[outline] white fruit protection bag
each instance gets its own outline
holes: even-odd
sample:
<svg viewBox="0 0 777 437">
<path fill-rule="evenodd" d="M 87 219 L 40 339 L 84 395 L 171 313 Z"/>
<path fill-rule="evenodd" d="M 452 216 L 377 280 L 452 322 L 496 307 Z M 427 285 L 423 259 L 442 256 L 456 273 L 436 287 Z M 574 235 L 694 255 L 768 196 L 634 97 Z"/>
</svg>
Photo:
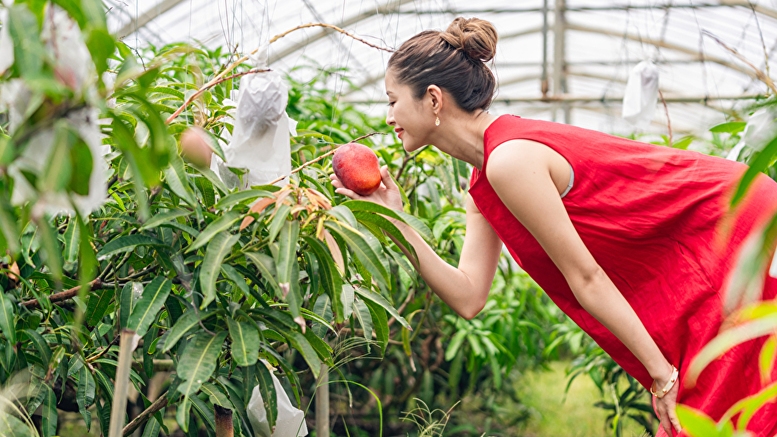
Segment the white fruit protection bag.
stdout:
<svg viewBox="0 0 777 437">
<path fill-rule="evenodd" d="M 230 188 L 237 186 L 238 180 L 228 167 L 239 168 L 248 172 L 243 178 L 242 190 L 254 185 L 266 184 L 280 177 L 288 176 L 291 171 L 290 136 L 295 134 L 296 122 L 290 119 L 285 111 L 288 100 L 288 88 L 279 73 L 272 71 L 246 75 L 241 78 L 238 92 L 233 92 L 233 99 L 236 99 L 236 109 L 232 115 L 234 122 L 234 129 L 228 144 L 223 147 L 226 163 L 214 155 L 211 167 Z M 267 68 L 268 46 L 264 45 L 255 55 L 250 57 L 250 61 L 254 68 Z"/>
<path fill-rule="evenodd" d="M 70 111 L 66 118 L 89 148 L 92 160 L 92 171 L 90 175 L 88 193 L 84 195 L 73 194 L 70 198 L 65 192 L 37 192 L 23 175 L 24 170 L 40 174 L 49 163 L 55 145 L 55 133 L 53 128 L 40 129 L 33 136 L 19 158 L 9 165 L 8 172 L 15 182 L 11 200 L 13 205 L 21 205 L 29 201 L 35 202 L 36 211 L 52 214 L 72 213 L 75 207 L 81 215 L 86 215 L 100 207 L 106 200 L 109 169 L 104 157 L 111 149 L 101 143 L 103 135 L 100 130 L 97 109 L 90 107 Z M 46 12 L 41 35 L 47 51 L 51 55 L 57 80 L 77 93 L 93 93 L 96 76 L 90 54 L 76 22 L 71 19 L 65 10 L 55 5 L 49 5 L 50 10 Z M 12 134 L 23 120 L 33 94 L 22 79 L 14 79 L 5 83 L 0 89 L 0 107 L 9 110 L 9 130 Z M 8 33 L 7 10 L 1 9 L 0 18 L 4 23 L 0 36 L 0 75 L 13 63 L 13 45 Z M 10 59 L 4 58 L 10 52 Z"/>
<path fill-rule="evenodd" d="M 308 430 L 304 418 L 304 412 L 294 407 L 280 382 L 271 370 L 271 375 L 277 395 L 277 406 L 278 414 L 275 431 L 271 433 L 266 411 L 264 407 L 262 395 L 258 386 L 254 387 L 247 409 L 247 414 L 252 427 L 254 431 L 255 437 L 302 437 L 308 435 Z M 268 365 L 265 360 L 261 360 L 263 364 Z"/>
<path fill-rule="evenodd" d="M 622 110 L 622 117 L 639 129 L 644 129 L 652 120 L 657 105 L 657 101 L 659 86 L 659 73 L 658 69 L 654 63 L 650 61 L 642 61 L 634 67 L 629 76 L 624 95 Z"/>
</svg>

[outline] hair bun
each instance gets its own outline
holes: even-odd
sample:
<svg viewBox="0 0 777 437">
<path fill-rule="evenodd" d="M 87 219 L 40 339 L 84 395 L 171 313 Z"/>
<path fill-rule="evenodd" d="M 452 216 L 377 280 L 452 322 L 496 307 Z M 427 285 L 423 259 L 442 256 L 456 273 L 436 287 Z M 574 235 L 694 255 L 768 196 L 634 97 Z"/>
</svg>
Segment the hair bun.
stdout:
<svg viewBox="0 0 777 437">
<path fill-rule="evenodd" d="M 495 55 L 498 38 L 496 29 L 492 23 L 488 21 L 476 18 L 472 18 L 466 19 L 462 17 L 457 17 L 449 26 L 445 32 L 441 32 L 441 37 L 455 48 L 461 50 L 470 58 L 479 60 L 483 62 L 487 62 L 493 59 Z"/>
</svg>

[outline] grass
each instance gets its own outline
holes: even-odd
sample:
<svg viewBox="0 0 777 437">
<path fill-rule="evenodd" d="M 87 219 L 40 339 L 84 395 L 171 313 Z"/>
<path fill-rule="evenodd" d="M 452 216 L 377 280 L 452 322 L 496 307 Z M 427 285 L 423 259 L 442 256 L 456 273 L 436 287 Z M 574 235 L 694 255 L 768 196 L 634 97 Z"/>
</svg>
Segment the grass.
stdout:
<svg viewBox="0 0 777 437">
<path fill-rule="evenodd" d="M 589 437 L 602 437 L 612 435 L 604 428 L 606 412 L 593 406 L 599 399 L 599 393 L 592 381 L 583 375 L 575 380 L 565 398 L 564 390 L 567 382 L 565 374 L 566 362 L 555 362 L 550 364 L 550 371 L 538 371 L 527 373 L 517 381 L 517 391 L 523 404 L 527 407 L 530 416 L 521 434 L 526 437 L 545 436 Z M 626 420 L 623 437 L 640 437 L 644 434 L 642 428 L 632 421 Z"/>
</svg>

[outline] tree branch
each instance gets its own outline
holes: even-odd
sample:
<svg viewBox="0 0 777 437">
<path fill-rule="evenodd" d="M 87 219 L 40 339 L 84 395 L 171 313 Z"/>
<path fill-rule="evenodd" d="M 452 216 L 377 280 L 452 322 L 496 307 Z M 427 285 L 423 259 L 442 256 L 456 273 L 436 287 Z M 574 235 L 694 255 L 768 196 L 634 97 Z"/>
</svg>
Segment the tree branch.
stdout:
<svg viewBox="0 0 777 437">
<path fill-rule="evenodd" d="M 80 290 L 82 286 L 77 286 L 70 289 L 57 293 L 53 294 L 49 296 L 49 301 L 53 303 L 62 301 L 70 299 L 76 296 Z M 27 308 L 35 308 L 40 306 L 40 302 L 36 299 L 32 299 L 19 304 Z M 89 285 L 92 290 L 101 288 L 102 282 L 99 278 L 90 282 Z"/>
<path fill-rule="evenodd" d="M 159 398 L 123 428 L 122 433 L 124 437 L 131 435 L 135 430 L 150 419 L 152 415 L 166 407 L 168 403 L 167 391 L 159 396 Z"/>
</svg>

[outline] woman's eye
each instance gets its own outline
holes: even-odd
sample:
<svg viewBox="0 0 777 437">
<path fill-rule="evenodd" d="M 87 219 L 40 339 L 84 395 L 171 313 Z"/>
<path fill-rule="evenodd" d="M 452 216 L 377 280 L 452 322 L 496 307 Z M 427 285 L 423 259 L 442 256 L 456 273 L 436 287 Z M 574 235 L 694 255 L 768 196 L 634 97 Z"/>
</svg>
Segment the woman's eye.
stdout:
<svg viewBox="0 0 777 437">
<path fill-rule="evenodd" d="M 390 102 L 386 105 L 390 107 L 394 105 L 396 103 L 394 102 Z"/>
</svg>

